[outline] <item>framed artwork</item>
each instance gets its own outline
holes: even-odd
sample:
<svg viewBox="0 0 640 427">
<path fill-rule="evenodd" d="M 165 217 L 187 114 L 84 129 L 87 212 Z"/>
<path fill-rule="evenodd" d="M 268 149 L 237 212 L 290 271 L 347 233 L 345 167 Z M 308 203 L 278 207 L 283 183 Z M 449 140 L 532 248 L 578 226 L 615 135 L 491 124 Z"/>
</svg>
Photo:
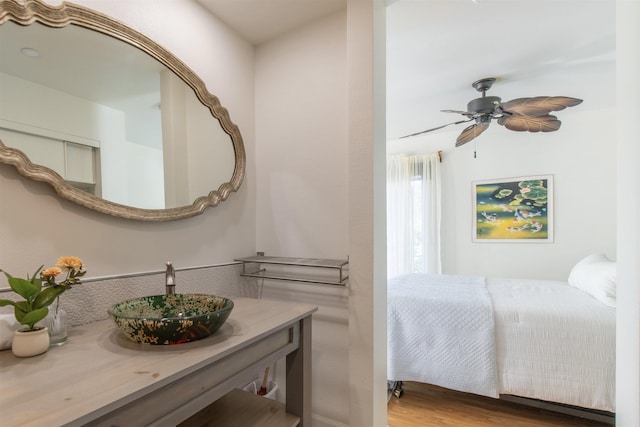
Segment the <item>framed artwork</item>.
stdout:
<svg viewBox="0 0 640 427">
<path fill-rule="evenodd" d="M 473 204 L 473 242 L 553 242 L 553 175 L 544 175 L 481 181 L 472 182 Z"/>
</svg>

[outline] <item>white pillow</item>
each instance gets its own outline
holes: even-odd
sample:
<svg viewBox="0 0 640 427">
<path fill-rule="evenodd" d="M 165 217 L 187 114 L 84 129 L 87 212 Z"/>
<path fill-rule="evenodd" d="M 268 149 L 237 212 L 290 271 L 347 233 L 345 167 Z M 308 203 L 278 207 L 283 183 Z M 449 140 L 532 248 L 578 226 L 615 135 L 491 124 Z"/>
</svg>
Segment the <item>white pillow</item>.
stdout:
<svg viewBox="0 0 640 427">
<path fill-rule="evenodd" d="M 604 304 L 612 307 L 616 307 L 616 262 L 610 261 L 605 255 L 599 254 L 594 254 L 588 256 L 576 264 L 571 271 L 568 280 L 569 285 L 580 289 L 588 293 Z"/>
</svg>

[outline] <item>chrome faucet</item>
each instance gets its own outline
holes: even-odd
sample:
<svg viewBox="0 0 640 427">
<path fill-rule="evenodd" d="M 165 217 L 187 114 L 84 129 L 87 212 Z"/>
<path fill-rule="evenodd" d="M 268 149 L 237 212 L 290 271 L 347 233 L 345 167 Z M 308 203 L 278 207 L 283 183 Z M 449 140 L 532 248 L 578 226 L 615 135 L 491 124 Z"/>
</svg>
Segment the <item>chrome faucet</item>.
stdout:
<svg viewBox="0 0 640 427">
<path fill-rule="evenodd" d="M 166 270 L 165 274 L 166 284 L 166 295 L 171 295 L 175 294 L 175 271 L 173 267 L 171 262 L 166 262 Z"/>
</svg>

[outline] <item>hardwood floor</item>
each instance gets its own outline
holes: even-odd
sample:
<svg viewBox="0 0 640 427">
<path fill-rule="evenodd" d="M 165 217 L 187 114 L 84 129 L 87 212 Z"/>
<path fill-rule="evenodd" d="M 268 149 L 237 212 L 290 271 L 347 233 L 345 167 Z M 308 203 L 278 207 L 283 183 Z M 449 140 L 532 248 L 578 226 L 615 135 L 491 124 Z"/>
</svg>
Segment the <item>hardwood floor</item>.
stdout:
<svg viewBox="0 0 640 427">
<path fill-rule="evenodd" d="M 445 427 L 580 427 L 611 427 L 612 424 L 580 418 L 506 401 L 468 394 L 419 383 L 405 382 L 403 387 L 404 393 L 400 399 L 392 395 L 388 405 L 388 427 L 428 427 L 432 426 Z"/>
</svg>

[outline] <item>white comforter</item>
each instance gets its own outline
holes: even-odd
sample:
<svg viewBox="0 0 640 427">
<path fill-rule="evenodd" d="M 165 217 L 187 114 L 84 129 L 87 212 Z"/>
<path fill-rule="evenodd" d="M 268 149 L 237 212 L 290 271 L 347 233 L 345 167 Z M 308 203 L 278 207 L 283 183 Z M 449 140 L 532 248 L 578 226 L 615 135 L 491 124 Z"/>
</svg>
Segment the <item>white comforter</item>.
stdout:
<svg viewBox="0 0 640 427">
<path fill-rule="evenodd" d="M 559 281 L 487 278 L 487 286 L 491 296 L 495 313 L 497 362 L 500 393 L 527 397 L 606 411 L 615 412 L 615 309 L 607 306 L 586 293 Z"/>
<path fill-rule="evenodd" d="M 467 391 L 492 397 L 498 397 L 493 310 L 484 278 L 463 276 L 430 275 L 426 284 L 424 275 L 410 274 L 395 277 L 388 283 L 388 379 L 395 381 L 412 380 L 433 384 L 460 391 Z"/>
<path fill-rule="evenodd" d="M 558 281 L 486 278 L 477 286 L 477 281 L 483 278 L 440 275 L 411 275 L 406 278 L 390 280 L 388 294 L 389 315 L 388 324 L 388 375 L 391 380 L 413 380 L 484 395 L 508 394 L 606 411 L 615 412 L 615 309 L 601 303 L 587 293 Z M 485 282 L 489 296 L 493 322 L 489 327 L 484 316 L 479 328 L 486 333 L 482 338 L 478 335 L 465 344 L 465 336 L 450 328 L 453 317 L 473 322 L 469 304 L 478 299 L 483 311 L 488 305 L 482 291 Z M 452 285 L 452 294 L 468 294 L 468 301 L 455 309 L 450 307 L 453 300 L 447 297 L 445 303 L 437 300 Z M 495 368 L 497 372 L 497 384 L 493 383 L 489 365 L 492 350 L 485 347 L 489 342 L 493 347 Z M 424 344 L 416 344 L 418 338 L 424 343 L 435 342 L 440 344 L 426 349 Z M 478 372 L 484 385 L 477 383 L 470 372 Z M 441 326 L 434 326 L 436 321 L 443 322 Z M 443 338 L 442 334 L 453 334 L 448 338 Z M 429 336 L 435 331 L 435 338 Z"/>
</svg>

